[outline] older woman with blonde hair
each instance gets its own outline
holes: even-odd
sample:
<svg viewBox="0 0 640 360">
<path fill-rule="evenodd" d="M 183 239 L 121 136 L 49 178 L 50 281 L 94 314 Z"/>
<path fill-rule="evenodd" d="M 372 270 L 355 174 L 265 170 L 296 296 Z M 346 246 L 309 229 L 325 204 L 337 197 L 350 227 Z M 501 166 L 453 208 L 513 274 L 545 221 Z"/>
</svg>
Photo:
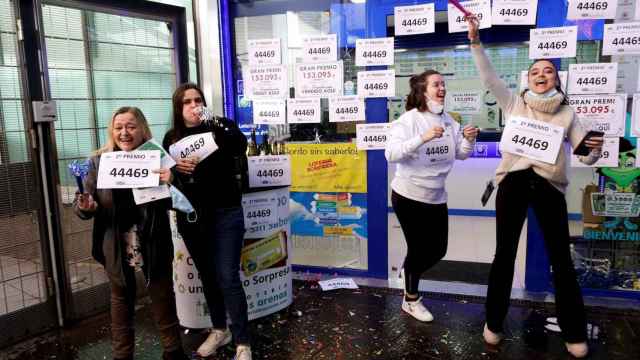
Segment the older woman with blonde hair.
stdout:
<svg viewBox="0 0 640 360">
<path fill-rule="evenodd" d="M 182 349 L 172 282 L 172 242 L 167 209 L 171 207 L 170 200 L 162 200 L 136 205 L 131 189 L 97 189 L 97 178 L 101 154 L 114 151 L 133 151 L 152 137 L 148 124 L 142 112 L 137 107 L 121 107 L 114 114 L 108 127 L 106 144 L 89 159 L 89 173 L 83 181 L 85 192 L 76 196 L 73 209 L 81 219 L 93 219 L 92 256 L 103 265 L 108 276 L 111 290 L 111 326 L 113 359 L 133 359 L 134 349 L 134 321 L 136 293 L 136 270 L 142 270 L 146 279 L 146 287 L 152 302 L 151 308 L 154 320 L 160 332 L 160 340 L 163 347 L 163 360 L 188 359 Z M 171 169 L 157 169 L 161 183 L 171 182 Z"/>
</svg>

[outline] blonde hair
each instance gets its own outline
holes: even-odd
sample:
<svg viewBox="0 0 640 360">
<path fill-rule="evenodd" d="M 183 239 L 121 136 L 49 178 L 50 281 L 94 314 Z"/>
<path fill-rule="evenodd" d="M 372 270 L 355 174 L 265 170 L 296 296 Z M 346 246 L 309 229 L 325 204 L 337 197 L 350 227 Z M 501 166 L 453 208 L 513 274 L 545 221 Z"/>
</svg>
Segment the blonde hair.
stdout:
<svg viewBox="0 0 640 360">
<path fill-rule="evenodd" d="M 116 116 L 121 114 L 128 113 L 132 114 L 136 121 L 137 125 L 141 128 L 143 135 L 143 143 L 149 140 L 153 137 L 147 121 L 143 113 L 139 108 L 132 106 L 124 106 L 116 110 L 113 114 L 107 130 L 107 140 L 104 146 L 96 150 L 95 154 L 99 155 L 105 152 L 109 152 L 113 151 L 118 150 L 113 137 L 113 126 Z"/>
</svg>

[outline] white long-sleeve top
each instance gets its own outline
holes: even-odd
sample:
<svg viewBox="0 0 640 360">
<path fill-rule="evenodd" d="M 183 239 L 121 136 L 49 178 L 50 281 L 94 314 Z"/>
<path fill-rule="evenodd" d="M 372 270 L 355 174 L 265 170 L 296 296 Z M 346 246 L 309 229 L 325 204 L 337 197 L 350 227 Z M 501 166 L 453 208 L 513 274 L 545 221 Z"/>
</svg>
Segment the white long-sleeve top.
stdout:
<svg viewBox="0 0 640 360">
<path fill-rule="evenodd" d="M 385 151 L 385 155 L 388 162 L 397 164 L 395 176 L 390 187 L 399 194 L 407 198 L 425 203 L 436 204 L 447 203 L 447 194 L 445 188 L 445 180 L 453 165 L 455 159 L 467 159 L 474 149 L 474 143 L 464 138 L 460 125 L 445 112 L 441 115 L 437 115 L 428 111 L 420 112 L 415 108 L 402 115 L 392 123 Z M 421 136 L 434 126 L 441 126 L 446 129 L 442 137 L 424 142 Z"/>
</svg>

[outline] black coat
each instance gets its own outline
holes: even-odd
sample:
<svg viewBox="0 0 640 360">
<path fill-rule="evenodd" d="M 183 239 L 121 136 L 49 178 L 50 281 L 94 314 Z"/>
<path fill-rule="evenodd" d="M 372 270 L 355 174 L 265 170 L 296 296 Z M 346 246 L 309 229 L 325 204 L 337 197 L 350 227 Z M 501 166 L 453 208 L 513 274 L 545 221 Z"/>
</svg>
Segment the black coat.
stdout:
<svg viewBox="0 0 640 360">
<path fill-rule="evenodd" d="M 94 259 L 103 265 L 111 281 L 121 286 L 125 286 L 125 278 L 123 272 L 123 266 L 129 266 L 124 260 L 124 252 L 126 248 L 126 242 L 120 235 L 129 229 L 119 229 L 115 207 L 112 189 L 97 189 L 97 175 L 100 159 L 100 155 L 91 157 L 89 161 L 90 165 L 89 172 L 83 182 L 86 192 L 92 195 L 98 206 L 94 212 L 79 210 L 77 201 L 73 201 L 74 210 L 81 219 L 94 219 L 92 242 L 92 255 Z M 144 264 L 142 268 L 148 283 L 153 278 L 171 276 L 173 255 L 173 246 L 168 211 L 171 206 L 171 199 L 162 199 L 137 206 L 141 217 L 137 224 Z"/>
</svg>

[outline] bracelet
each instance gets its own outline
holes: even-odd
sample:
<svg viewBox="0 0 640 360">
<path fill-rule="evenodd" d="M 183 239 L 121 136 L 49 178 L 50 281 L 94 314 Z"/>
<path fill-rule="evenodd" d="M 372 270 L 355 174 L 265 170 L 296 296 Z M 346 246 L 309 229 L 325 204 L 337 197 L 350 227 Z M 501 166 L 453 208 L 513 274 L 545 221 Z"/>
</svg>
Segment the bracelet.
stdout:
<svg viewBox="0 0 640 360">
<path fill-rule="evenodd" d="M 475 45 L 480 45 L 481 43 L 480 39 L 479 38 L 479 37 L 475 39 L 470 41 L 470 44 Z"/>
</svg>

